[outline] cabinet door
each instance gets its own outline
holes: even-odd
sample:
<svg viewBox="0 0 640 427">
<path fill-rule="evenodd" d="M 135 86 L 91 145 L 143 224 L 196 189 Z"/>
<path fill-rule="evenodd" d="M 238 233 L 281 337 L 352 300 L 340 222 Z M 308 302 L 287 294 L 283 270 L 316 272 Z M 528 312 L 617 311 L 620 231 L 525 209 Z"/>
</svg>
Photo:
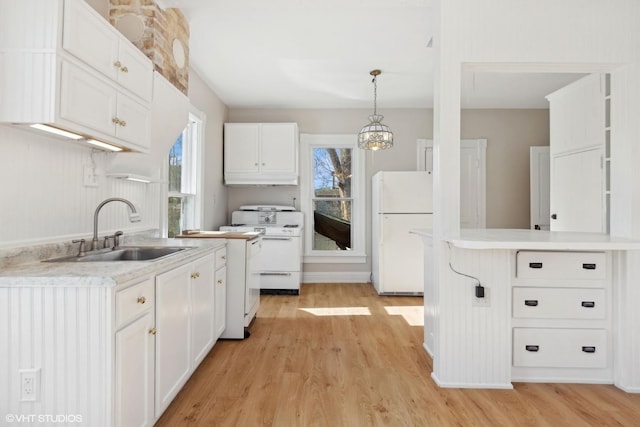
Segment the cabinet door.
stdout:
<svg viewBox="0 0 640 427">
<path fill-rule="evenodd" d="M 150 144 L 150 113 L 149 109 L 126 95 L 119 94 L 117 100 L 117 109 L 116 114 L 119 122 L 116 126 L 116 135 L 118 138 L 145 148 L 149 148 Z"/>
<path fill-rule="evenodd" d="M 64 5 L 63 48 L 95 69 L 106 76 L 115 80 L 119 69 L 114 64 L 117 59 L 119 40 L 111 26 L 85 2 L 73 0 L 66 0 Z"/>
<path fill-rule="evenodd" d="M 60 114 L 60 118 L 93 129 L 108 135 L 113 135 L 115 131 L 115 126 L 112 120 L 116 117 L 117 97 L 117 91 L 108 84 L 77 66 L 66 61 L 61 62 Z"/>
<path fill-rule="evenodd" d="M 258 149 L 259 143 L 259 124 L 234 124 L 225 124 L 224 129 L 224 147 L 225 173 L 256 173 L 259 169 Z"/>
<path fill-rule="evenodd" d="M 118 60 L 120 64 L 117 80 L 124 87 L 147 101 L 151 101 L 152 97 L 153 75 L 153 64 L 143 53 L 134 46 L 122 41 L 120 45 Z"/>
<path fill-rule="evenodd" d="M 153 355 L 154 341 L 152 333 L 153 323 L 153 310 L 149 310 L 137 320 L 116 333 L 115 344 L 116 357 L 115 362 L 115 425 L 124 427 L 135 426 L 151 426 L 153 422 L 153 374 L 153 366 L 154 362 Z"/>
<path fill-rule="evenodd" d="M 155 413 L 156 417 L 160 416 L 187 380 L 190 374 L 190 281 L 190 265 L 186 265 L 156 276 L 156 356 Z"/>
<path fill-rule="evenodd" d="M 222 267 L 216 271 L 215 276 L 215 329 L 216 327 L 215 338 L 217 340 L 225 330 L 226 324 L 226 292 L 227 288 L 226 271 L 226 267 Z"/>
<path fill-rule="evenodd" d="M 260 169 L 261 173 L 292 174 L 297 174 L 298 169 L 297 167 L 298 159 L 297 126 L 293 123 L 279 123 L 275 124 L 261 124 L 261 131 Z"/>
<path fill-rule="evenodd" d="M 192 337 L 191 343 L 192 347 L 192 353 L 193 365 L 194 369 L 204 358 L 213 345 L 215 338 L 215 269 L 215 256 L 211 255 L 195 262 L 191 270 L 191 295 Z"/>
<path fill-rule="evenodd" d="M 605 218 L 604 191 L 602 168 L 602 149 L 595 149 L 571 154 L 552 157 L 551 162 L 551 181 L 550 202 L 551 218 L 550 225 L 551 231 L 600 232 L 606 232 Z"/>
</svg>

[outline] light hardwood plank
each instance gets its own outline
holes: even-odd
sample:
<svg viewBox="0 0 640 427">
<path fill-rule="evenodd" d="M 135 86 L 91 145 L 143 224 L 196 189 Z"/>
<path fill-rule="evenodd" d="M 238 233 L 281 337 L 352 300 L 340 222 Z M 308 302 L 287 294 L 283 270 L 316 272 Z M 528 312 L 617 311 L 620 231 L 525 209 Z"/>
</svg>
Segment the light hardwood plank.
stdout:
<svg viewBox="0 0 640 427">
<path fill-rule="evenodd" d="M 422 346 L 423 327 L 409 325 L 401 315 L 389 315 L 385 307 L 422 306 L 422 297 L 380 297 L 370 284 L 303 284 L 300 296 L 264 295 L 250 338 L 242 341 L 219 341 L 159 421 L 157 426 L 400 426 L 511 426 L 526 427 L 627 426 L 638 425 L 640 418 L 640 395 L 627 394 L 610 385 L 545 384 L 523 383 L 514 384 L 514 390 L 439 389 L 431 379 L 432 363 Z M 371 315 L 344 315 L 318 316 L 302 309 L 366 307 Z"/>
</svg>

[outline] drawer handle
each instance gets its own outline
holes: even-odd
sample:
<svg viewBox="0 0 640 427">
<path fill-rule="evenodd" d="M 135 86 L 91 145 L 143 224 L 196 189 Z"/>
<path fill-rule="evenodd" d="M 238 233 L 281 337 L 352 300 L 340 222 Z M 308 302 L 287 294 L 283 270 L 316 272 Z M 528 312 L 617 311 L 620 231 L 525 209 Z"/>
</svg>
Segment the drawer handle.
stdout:
<svg viewBox="0 0 640 427">
<path fill-rule="evenodd" d="M 143 296 L 142 296 L 137 299 L 137 303 L 142 304 L 144 304 L 146 302 L 146 298 Z"/>
<path fill-rule="evenodd" d="M 539 346 L 537 345 L 526 345 L 525 347 L 526 351 L 533 352 L 537 352 L 539 350 Z"/>
<path fill-rule="evenodd" d="M 596 264 L 594 263 L 583 263 L 582 266 L 583 269 L 590 270 L 595 270 L 596 268 Z"/>
<path fill-rule="evenodd" d="M 157 330 L 155 327 L 153 328 L 148 332 L 152 335 L 156 335 L 157 334 Z"/>
<path fill-rule="evenodd" d="M 529 262 L 529 267 L 533 269 L 539 269 L 543 268 L 543 263 L 541 262 L 531 262 L 530 264 Z"/>
<path fill-rule="evenodd" d="M 196 279 L 200 277 L 200 275 L 197 271 L 196 273 L 192 273 L 191 276 L 192 279 Z"/>
<path fill-rule="evenodd" d="M 596 347 L 594 346 L 582 346 L 582 351 L 586 353 L 595 353 L 596 351 Z"/>
<path fill-rule="evenodd" d="M 538 306 L 538 300 L 525 300 L 524 303 L 526 306 L 530 306 L 533 307 Z"/>
<path fill-rule="evenodd" d="M 595 302 L 593 301 L 582 301 L 581 304 L 582 307 L 589 308 L 594 308 L 595 306 Z"/>
</svg>

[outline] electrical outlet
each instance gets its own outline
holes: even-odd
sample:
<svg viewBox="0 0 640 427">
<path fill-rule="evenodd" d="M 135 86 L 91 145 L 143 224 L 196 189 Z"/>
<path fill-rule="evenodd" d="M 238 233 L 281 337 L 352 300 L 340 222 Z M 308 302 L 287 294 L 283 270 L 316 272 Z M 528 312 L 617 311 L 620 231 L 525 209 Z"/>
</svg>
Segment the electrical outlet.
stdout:
<svg viewBox="0 0 640 427">
<path fill-rule="evenodd" d="M 91 166 L 84 166 L 83 173 L 83 180 L 84 186 L 89 187 L 97 187 L 98 185 L 98 178 L 96 174 L 95 173 L 95 168 Z"/>
<path fill-rule="evenodd" d="M 491 293 L 489 288 L 483 285 L 484 287 L 484 296 L 483 298 L 479 298 L 475 296 L 475 287 L 474 285 L 471 289 L 472 301 L 472 306 L 475 307 L 490 307 L 490 297 Z"/>
<path fill-rule="evenodd" d="M 36 401 L 39 399 L 40 377 L 40 368 L 35 369 L 27 369 L 19 370 L 20 383 L 21 401 Z"/>
</svg>

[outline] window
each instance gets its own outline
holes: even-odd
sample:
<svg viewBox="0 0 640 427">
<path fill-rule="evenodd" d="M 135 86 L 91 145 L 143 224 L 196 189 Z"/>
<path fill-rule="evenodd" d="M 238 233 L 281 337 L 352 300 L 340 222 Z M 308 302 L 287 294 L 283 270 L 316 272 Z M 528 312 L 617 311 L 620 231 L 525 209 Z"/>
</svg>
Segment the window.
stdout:
<svg viewBox="0 0 640 427">
<path fill-rule="evenodd" d="M 357 135 L 308 135 L 302 134 L 301 139 L 301 154 L 302 158 L 301 173 L 301 209 L 305 215 L 305 262 L 366 262 L 365 246 L 365 238 L 364 157 L 361 150 L 356 148 Z"/>
<path fill-rule="evenodd" d="M 201 216 L 200 183 L 200 153 L 202 126 L 202 120 L 194 114 L 190 114 L 188 124 L 169 151 L 168 168 L 168 208 L 167 215 L 168 221 L 167 228 L 169 237 L 173 237 L 179 234 L 184 229 L 198 228 Z"/>
</svg>

